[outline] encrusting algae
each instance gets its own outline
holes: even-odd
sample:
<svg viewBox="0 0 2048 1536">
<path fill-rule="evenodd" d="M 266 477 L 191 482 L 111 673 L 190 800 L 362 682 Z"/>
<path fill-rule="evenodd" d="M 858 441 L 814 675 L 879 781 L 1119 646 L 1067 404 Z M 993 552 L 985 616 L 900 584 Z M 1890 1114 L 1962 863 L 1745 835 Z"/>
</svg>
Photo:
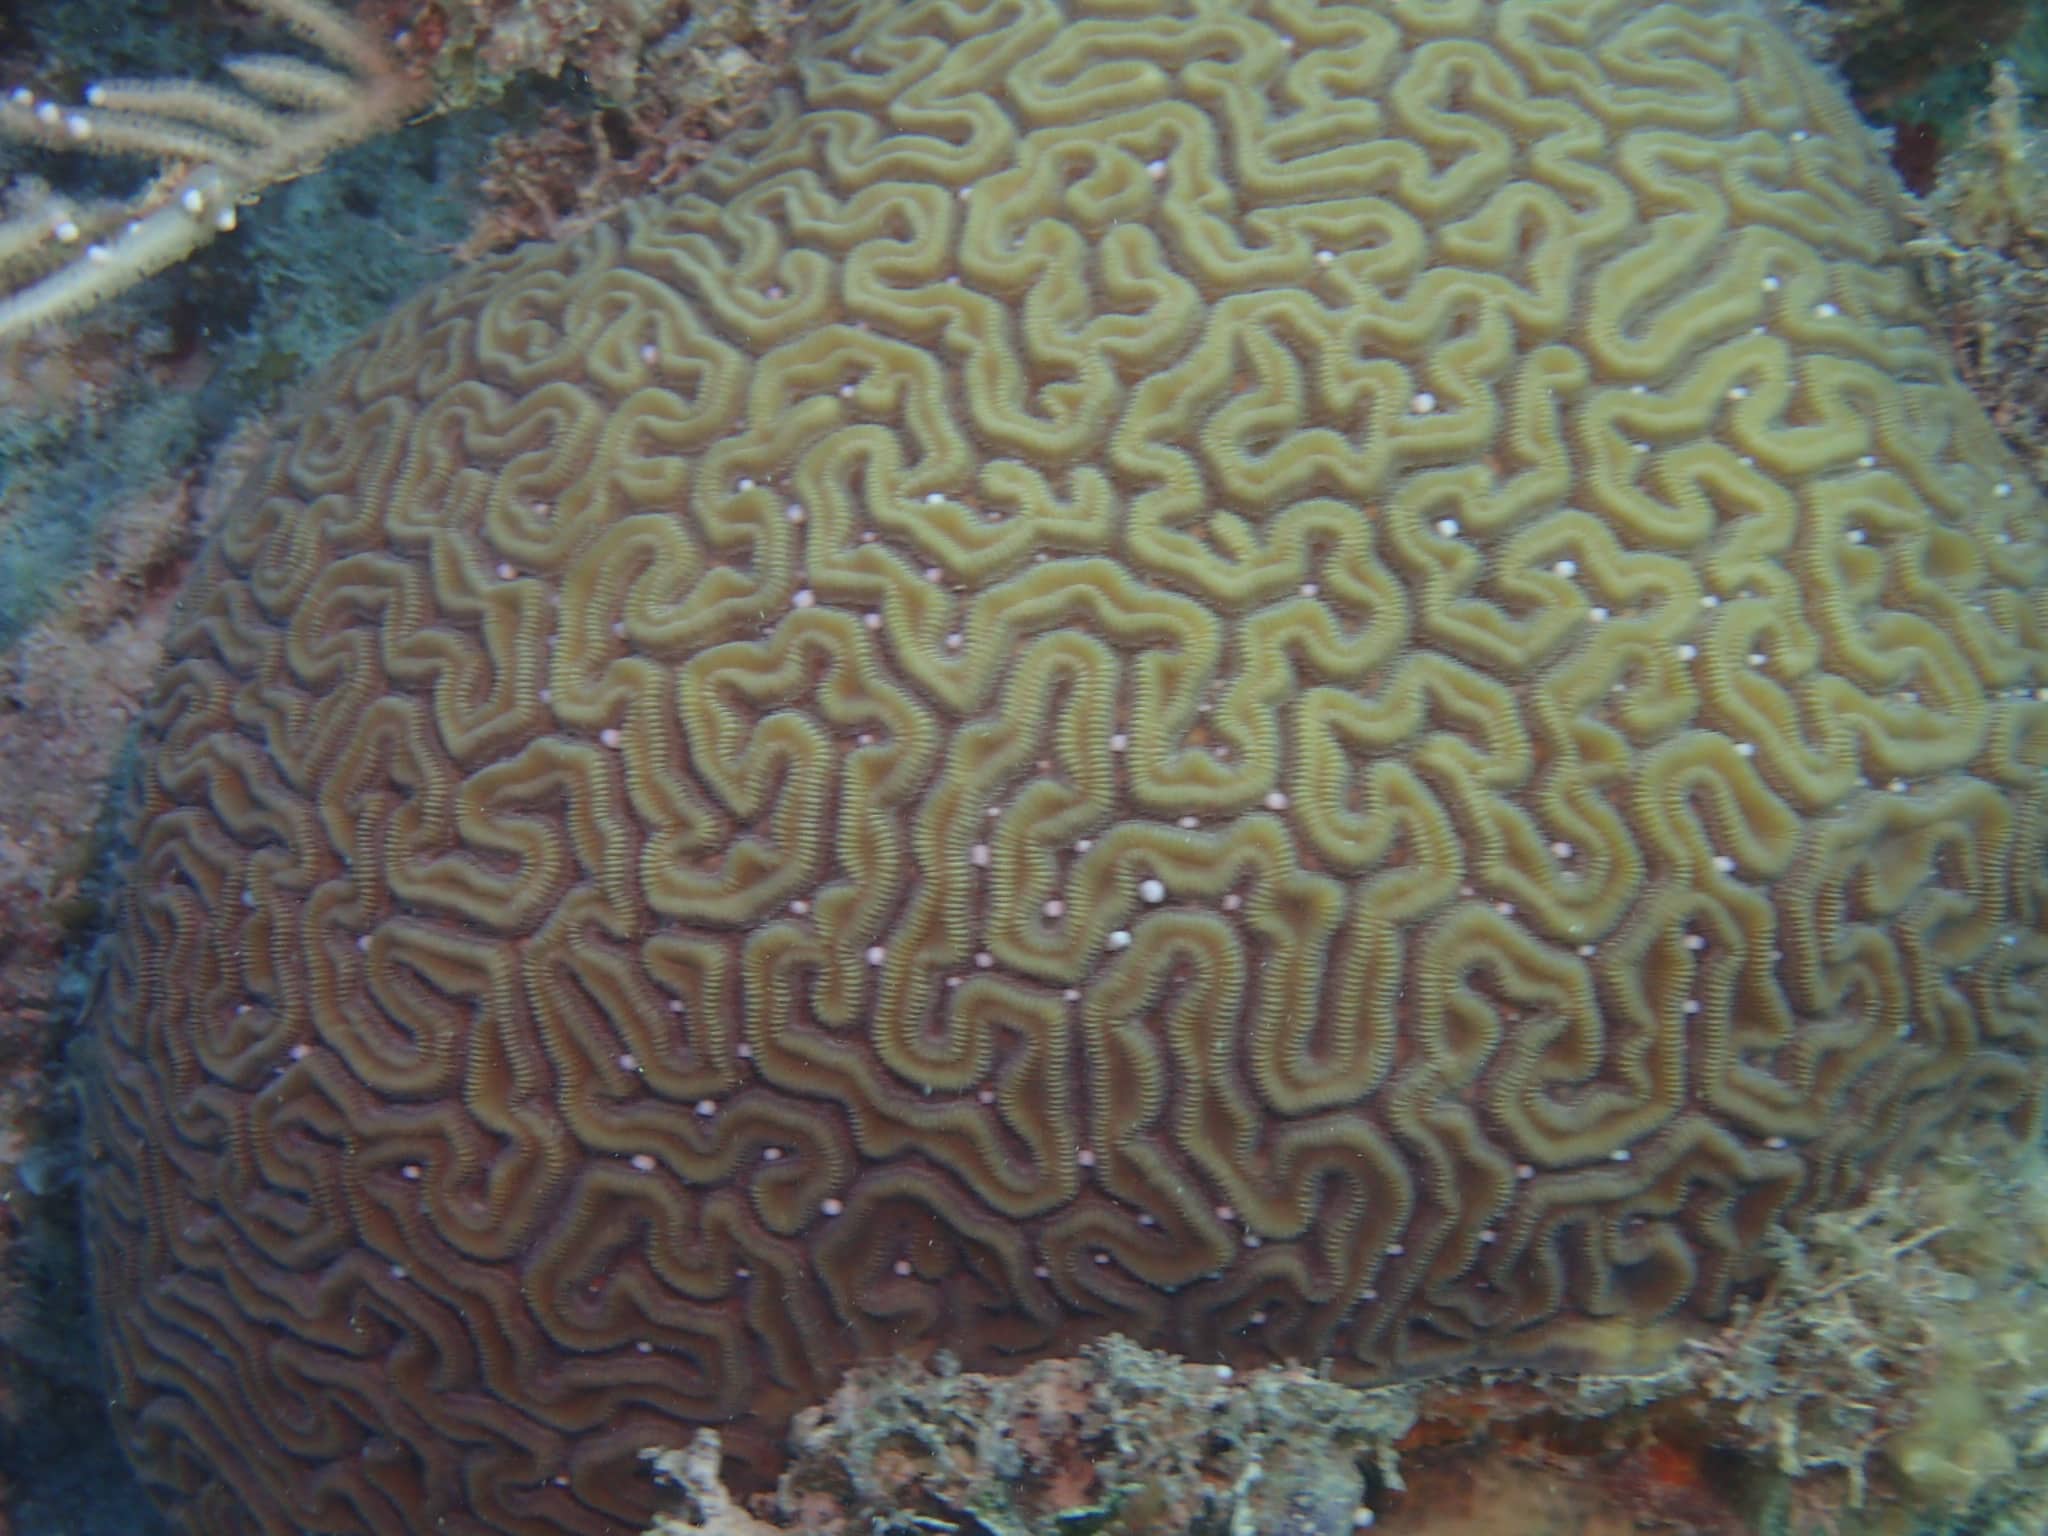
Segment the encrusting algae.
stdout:
<svg viewBox="0 0 2048 1536">
<path fill-rule="evenodd" d="M 825 3 L 792 91 L 675 194 L 464 273 L 402 309 L 310 388 L 199 560 L 144 733 L 134 867 L 93 1017 L 91 1240 L 120 1433 L 180 1529 L 597 1536 L 656 1516 L 642 1449 L 681 1443 L 694 1520 L 765 1521 L 713 1491 L 709 1428 L 735 1483 L 930 1507 L 1031 1532 L 1189 1509 L 1227 1529 L 1279 1490 L 1304 1536 L 1376 1513 L 1458 1399 L 1559 1458 L 1568 1397 L 1642 1430 L 1643 1496 L 1713 1506 L 1651 1408 L 1672 1400 L 1794 1473 L 1957 1502 L 2029 1460 L 2024 1322 L 1967 1356 L 1888 1326 L 1886 1289 L 1830 1268 L 1885 1257 L 1922 1318 L 1947 1305 L 1953 1233 L 1891 1226 L 1945 1148 L 2039 1129 L 2048 962 L 2048 558 L 2037 492 L 1962 387 L 1919 302 L 1891 176 L 1841 97 L 1766 18 L 1718 0 L 1125 6 Z M 1402 1403 L 1291 1485 L 1268 1418 L 1160 1480 L 1085 1434 L 1023 1510 L 997 1507 L 946 1439 L 875 1440 L 878 1425 L 1054 1387 L 1078 1426 L 1129 1372 L 1205 1387 L 1226 1417 L 1290 1391 L 1334 1434 L 1348 1403 Z M 1942 1431 L 1794 1384 L 1921 1373 Z M 849 1369 L 877 1360 L 858 1421 L 814 1413 Z"/>
</svg>

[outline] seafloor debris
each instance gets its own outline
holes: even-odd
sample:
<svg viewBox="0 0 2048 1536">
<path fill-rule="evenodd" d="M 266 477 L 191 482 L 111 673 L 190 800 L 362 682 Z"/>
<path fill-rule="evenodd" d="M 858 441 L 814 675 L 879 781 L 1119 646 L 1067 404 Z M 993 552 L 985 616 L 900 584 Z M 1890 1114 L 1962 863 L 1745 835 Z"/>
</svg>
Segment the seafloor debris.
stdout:
<svg viewBox="0 0 2048 1536">
<path fill-rule="evenodd" d="M 657 1455 L 656 1466 L 687 1492 L 688 1510 L 656 1526 L 666 1536 L 685 1533 L 828 1532 L 889 1528 L 1011 1536 L 1172 1532 L 1203 1536 L 1339 1536 L 1375 1522 L 1368 1489 L 1398 1489 L 1394 1444 L 1415 1424 L 1415 1391 L 1402 1385 L 1363 1390 L 1342 1386 L 1301 1367 L 1277 1367 L 1236 1374 L 1229 1367 L 1194 1364 L 1111 1337 L 1072 1358 L 1040 1362 L 1011 1377 L 958 1372 L 942 1357 L 931 1364 L 901 1361 L 855 1371 L 826 1405 L 800 1414 L 791 1436 L 792 1463 L 771 1502 L 780 1524 L 768 1524 L 732 1504 L 714 1475 L 716 1438 L 702 1436 L 689 1451 Z"/>
</svg>

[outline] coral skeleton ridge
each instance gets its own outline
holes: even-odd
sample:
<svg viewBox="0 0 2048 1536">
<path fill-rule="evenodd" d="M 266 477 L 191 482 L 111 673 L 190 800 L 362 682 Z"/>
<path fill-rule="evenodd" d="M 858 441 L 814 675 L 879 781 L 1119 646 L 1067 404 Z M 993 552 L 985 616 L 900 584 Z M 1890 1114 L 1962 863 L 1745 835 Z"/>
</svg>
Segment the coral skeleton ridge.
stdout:
<svg viewBox="0 0 2048 1536">
<path fill-rule="evenodd" d="M 1475 1363 L 1620 1368 L 1722 1321 L 1786 1224 L 1839 1205 L 1964 1122 L 2038 1116 L 2048 956 L 2048 558 L 2040 508 L 1916 307 L 1887 170 L 1834 88 L 1748 6 L 1612 0 L 824 2 L 797 88 L 675 195 L 461 274 L 402 309 L 313 386 L 199 562 L 147 725 L 132 882 L 97 1000 L 91 1239 L 119 1422 L 133 1459 L 186 1532 L 592 1536 L 645 1525 L 658 1497 L 637 1453 L 715 1426 L 733 1462 L 770 1473 L 788 1420 L 860 1360 L 948 1351 L 977 1372 L 1067 1354 L 1112 1331 L 1200 1362 L 1320 1361 L 1358 1382 Z"/>
</svg>

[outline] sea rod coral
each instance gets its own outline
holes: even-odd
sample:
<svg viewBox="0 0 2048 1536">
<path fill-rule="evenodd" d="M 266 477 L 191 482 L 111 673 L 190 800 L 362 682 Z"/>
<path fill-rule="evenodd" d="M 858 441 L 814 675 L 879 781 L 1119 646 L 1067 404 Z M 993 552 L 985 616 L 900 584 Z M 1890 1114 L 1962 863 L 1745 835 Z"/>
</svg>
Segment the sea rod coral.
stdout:
<svg viewBox="0 0 2048 1536">
<path fill-rule="evenodd" d="M 2048 552 L 2038 501 L 1927 331 L 1899 250 L 1892 178 L 1836 91 L 1751 7 L 1712 0 L 827 1 L 795 90 L 677 194 L 459 276 L 401 310 L 313 386 L 201 558 L 146 729 L 132 876 L 93 1012 L 91 1238 L 121 1433 L 186 1531 L 595 1536 L 645 1522 L 657 1496 L 636 1454 L 714 1424 L 735 1467 L 766 1475 L 787 1420 L 858 1359 L 948 1351 L 971 1371 L 1063 1354 L 1112 1331 L 1202 1362 L 1319 1361 L 1355 1381 L 1483 1363 L 1620 1368 L 1709 1332 L 1766 1269 L 1783 1226 L 1846 1202 L 1965 1122 L 2036 1123 L 2047 1032 Z"/>
</svg>

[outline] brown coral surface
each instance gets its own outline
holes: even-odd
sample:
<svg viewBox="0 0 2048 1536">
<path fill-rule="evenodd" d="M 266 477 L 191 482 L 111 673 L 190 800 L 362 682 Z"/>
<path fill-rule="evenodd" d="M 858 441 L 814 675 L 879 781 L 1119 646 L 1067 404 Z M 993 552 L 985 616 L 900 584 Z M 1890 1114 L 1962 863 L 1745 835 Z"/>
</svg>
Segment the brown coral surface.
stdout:
<svg viewBox="0 0 2048 1536">
<path fill-rule="evenodd" d="M 1747 7 L 1617 0 L 831 2 L 796 96 L 676 196 L 465 275 L 404 309 L 315 387 L 201 561 L 150 719 L 132 888 L 98 1003 L 92 1237 L 121 1425 L 137 1461 L 187 1531 L 599 1535 L 644 1519 L 655 1498 L 633 1455 L 709 1421 L 758 1470 L 789 1416 L 857 1358 L 947 1348 L 975 1368 L 1065 1352 L 1112 1328 L 1201 1360 L 1324 1359 L 1354 1379 L 1480 1360 L 1626 1363 L 1722 1316 L 1786 1219 L 1838 1203 L 1963 1119 L 2035 1116 L 2042 1082 L 2048 559 L 2037 500 L 1925 329 L 1898 253 L 1890 176 L 1833 89 Z"/>
</svg>

